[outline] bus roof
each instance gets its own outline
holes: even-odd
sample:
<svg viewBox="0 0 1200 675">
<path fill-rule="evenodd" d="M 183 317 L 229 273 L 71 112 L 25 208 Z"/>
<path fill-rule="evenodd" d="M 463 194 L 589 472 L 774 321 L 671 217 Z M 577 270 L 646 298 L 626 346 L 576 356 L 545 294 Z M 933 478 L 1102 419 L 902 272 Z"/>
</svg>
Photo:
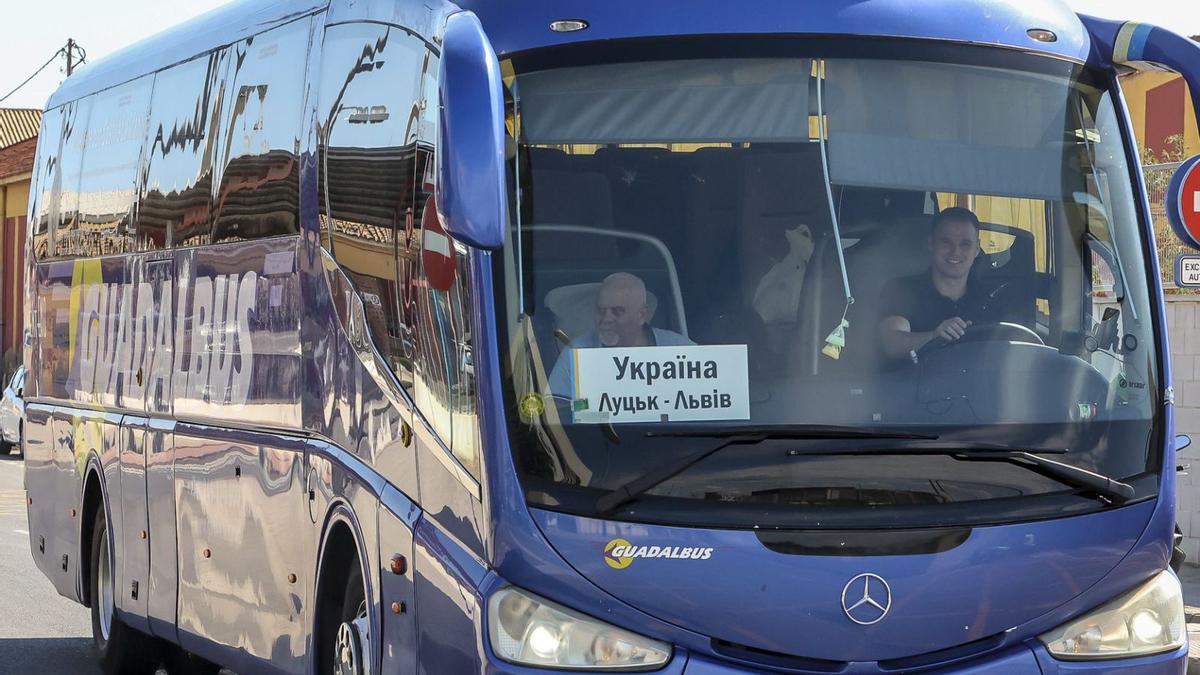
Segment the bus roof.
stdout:
<svg viewBox="0 0 1200 675">
<path fill-rule="evenodd" d="M 571 2 L 460 0 L 459 5 L 476 13 L 499 55 L 560 44 L 639 37 L 736 34 L 791 34 L 920 38 L 1002 46 L 1086 61 L 1091 49 L 1090 39 L 1077 15 L 1059 0 L 759 0 L 731 4 L 726 0 L 607 0 L 595 3 Z M 580 18 L 588 23 L 588 28 L 571 34 L 550 31 L 551 21 Z M 1036 42 L 1026 32 L 1035 28 L 1053 31 L 1058 36 L 1055 43 Z"/>
<path fill-rule="evenodd" d="M 242 39 L 323 9 L 329 4 L 329 0 L 306 0 L 284 3 L 273 0 L 243 0 L 230 3 L 158 33 L 87 66 L 65 80 L 45 104 L 47 110 L 176 64 L 184 62 L 218 47 L 234 43 Z"/>
<path fill-rule="evenodd" d="M 628 38 L 695 35 L 778 34 L 921 38 L 1001 46 L 1087 61 L 1092 43 L 1078 17 L 1060 0 L 758 0 L 733 5 L 726 0 L 608 0 L 604 2 L 545 2 L 541 0 L 461 0 L 456 4 L 477 14 L 499 55 L 556 45 Z M 434 14 L 444 14 L 454 6 L 441 2 L 414 3 L 403 0 L 373 0 L 352 3 L 345 0 L 303 0 L 283 4 L 275 0 L 239 0 L 166 30 L 103 59 L 67 79 L 46 104 L 49 109 L 195 57 L 206 52 L 329 7 L 329 21 L 370 20 L 398 23 L 422 33 L 429 28 Z M 583 18 L 588 28 L 568 34 L 550 31 L 551 21 Z M 1052 31 L 1058 36 L 1054 43 L 1035 42 L 1026 32 L 1034 28 Z"/>
</svg>

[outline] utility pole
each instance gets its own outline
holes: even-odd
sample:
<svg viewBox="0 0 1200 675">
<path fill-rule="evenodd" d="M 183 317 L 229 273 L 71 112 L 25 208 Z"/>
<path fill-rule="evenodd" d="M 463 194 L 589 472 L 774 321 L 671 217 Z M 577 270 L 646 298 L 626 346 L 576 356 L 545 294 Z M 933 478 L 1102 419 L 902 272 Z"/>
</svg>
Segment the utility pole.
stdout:
<svg viewBox="0 0 1200 675">
<path fill-rule="evenodd" d="M 69 77 L 72 73 L 74 66 L 74 52 L 76 45 L 73 39 L 69 38 L 65 49 L 66 53 L 66 75 Z"/>
</svg>

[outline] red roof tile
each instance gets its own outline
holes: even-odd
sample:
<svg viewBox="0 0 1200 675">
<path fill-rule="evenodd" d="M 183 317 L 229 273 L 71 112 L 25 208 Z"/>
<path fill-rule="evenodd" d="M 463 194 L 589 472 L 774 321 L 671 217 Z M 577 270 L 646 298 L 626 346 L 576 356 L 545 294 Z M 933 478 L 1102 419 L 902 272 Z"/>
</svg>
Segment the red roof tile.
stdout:
<svg viewBox="0 0 1200 675">
<path fill-rule="evenodd" d="M 5 148 L 0 148 L 0 180 L 16 175 L 27 173 L 31 171 L 34 163 L 36 146 L 36 139 L 29 139 Z"/>
</svg>

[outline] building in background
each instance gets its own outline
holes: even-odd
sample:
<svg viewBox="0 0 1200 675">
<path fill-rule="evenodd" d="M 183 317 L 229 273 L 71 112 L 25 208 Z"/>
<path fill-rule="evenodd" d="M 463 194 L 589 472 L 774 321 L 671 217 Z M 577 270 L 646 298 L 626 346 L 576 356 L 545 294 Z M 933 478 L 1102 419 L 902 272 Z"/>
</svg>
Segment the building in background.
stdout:
<svg viewBox="0 0 1200 675">
<path fill-rule="evenodd" d="M 1150 204 L 1150 214 L 1154 224 L 1163 285 L 1166 293 L 1191 295 L 1174 287 L 1173 262 L 1179 254 L 1192 251 L 1173 235 L 1166 214 L 1164 201 L 1166 189 L 1179 162 L 1200 152 L 1200 139 L 1186 83 L 1177 73 L 1158 70 L 1143 70 L 1121 75 L 1121 86 L 1137 141 Z"/>
<path fill-rule="evenodd" d="M 23 294 L 22 274 L 23 270 L 25 234 L 30 185 L 41 114 L 38 110 L 0 108 L 0 356 L 0 377 L 6 379 L 18 361 L 21 345 Z"/>
<path fill-rule="evenodd" d="M 1121 85 L 1143 156 L 1143 163 L 1173 162 L 1200 153 L 1200 135 L 1191 112 L 1191 106 L 1186 84 L 1180 76 L 1172 72 L 1148 70 L 1132 73 L 1121 78 Z"/>
</svg>

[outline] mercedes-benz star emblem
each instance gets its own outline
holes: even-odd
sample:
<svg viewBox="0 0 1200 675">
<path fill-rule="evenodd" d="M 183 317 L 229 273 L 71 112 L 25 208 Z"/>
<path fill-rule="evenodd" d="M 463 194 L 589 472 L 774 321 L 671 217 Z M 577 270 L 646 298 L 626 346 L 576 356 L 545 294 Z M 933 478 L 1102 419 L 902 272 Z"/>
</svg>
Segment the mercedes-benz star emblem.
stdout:
<svg viewBox="0 0 1200 675">
<path fill-rule="evenodd" d="M 858 625 L 872 625 L 883 619 L 888 613 L 891 603 L 891 588 L 882 577 L 871 573 L 863 573 L 852 578 L 844 587 L 841 598 L 843 610 L 849 619 Z"/>
</svg>

